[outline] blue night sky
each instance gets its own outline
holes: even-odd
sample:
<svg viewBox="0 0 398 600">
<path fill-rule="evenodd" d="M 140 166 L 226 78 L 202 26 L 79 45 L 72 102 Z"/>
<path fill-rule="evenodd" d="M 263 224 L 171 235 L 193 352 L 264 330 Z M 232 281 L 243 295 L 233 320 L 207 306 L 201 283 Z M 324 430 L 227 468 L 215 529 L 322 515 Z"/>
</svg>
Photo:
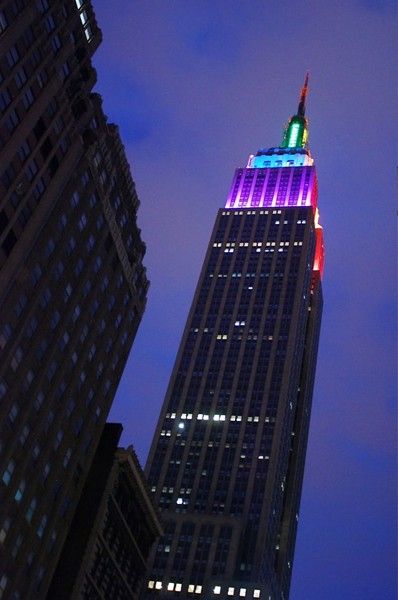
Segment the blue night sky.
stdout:
<svg viewBox="0 0 398 600">
<path fill-rule="evenodd" d="M 395 540 L 396 534 L 395 499 L 395 221 L 391 202 L 395 194 L 396 147 L 395 143 L 396 3 L 392 0 L 304 0 L 300 2 L 272 0 L 171 0 L 93 0 L 104 41 L 95 58 L 98 75 L 97 90 L 103 95 L 105 113 L 120 127 L 141 202 L 139 222 L 147 247 L 146 264 L 151 282 L 147 308 L 110 416 L 124 424 L 123 444 L 133 443 L 144 464 L 217 210 L 224 204 L 236 166 L 244 166 L 248 155 L 259 148 L 279 145 L 285 121 L 296 111 L 299 90 L 307 68 L 310 72 L 310 93 L 307 112 L 310 122 L 310 146 L 316 161 L 319 181 L 319 206 L 327 246 L 324 282 L 324 311 L 291 596 L 291 600 L 393 600 L 396 596 Z"/>
</svg>

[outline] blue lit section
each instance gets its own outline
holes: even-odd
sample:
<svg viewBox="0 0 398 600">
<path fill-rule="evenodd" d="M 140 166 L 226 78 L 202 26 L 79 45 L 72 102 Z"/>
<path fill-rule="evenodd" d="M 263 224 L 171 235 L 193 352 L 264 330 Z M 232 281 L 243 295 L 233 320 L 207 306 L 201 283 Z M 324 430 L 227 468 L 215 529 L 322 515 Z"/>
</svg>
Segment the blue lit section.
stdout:
<svg viewBox="0 0 398 600">
<path fill-rule="evenodd" d="M 275 148 L 264 151 L 260 151 L 255 155 L 250 155 L 247 164 L 247 168 L 269 168 L 286 167 L 309 166 L 313 165 L 314 161 L 308 150 L 302 149 L 292 152 L 286 152 L 285 149 Z"/>
</svg>

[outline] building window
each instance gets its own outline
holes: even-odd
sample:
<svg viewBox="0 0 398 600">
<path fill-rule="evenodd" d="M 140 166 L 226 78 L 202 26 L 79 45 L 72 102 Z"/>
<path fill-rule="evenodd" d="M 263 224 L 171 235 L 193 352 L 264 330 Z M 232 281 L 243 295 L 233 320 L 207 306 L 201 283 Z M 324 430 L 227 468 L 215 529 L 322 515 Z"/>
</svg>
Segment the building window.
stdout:
<svg viewBox="0 0 398 600">
<path fill-rule="evenodd" d="M 39 264 L 37 262 L 34 267 L 32 269 L 31 279 L 34 286 L 36 286 L 38 282 L 39 282 L 42 275 L 42 270 Z"/>
<path fill-rule="evenodd" d="M 87 224 L 87 218 L 85 214 L 86 213 L 83 213 L 80 218 L 78 224 L 79 230 L 82 231 L 84 230 Z"/>
<path fill-rule="evenodd" d="M 39 0 L 38 3 L 38 7 L 41 14 L 44 14 L 49 8 L 48 0 Z"/>
<path fill-rule="evenodd" d="M 24 537 L 20 534 L 19 534 L 16 540 L 13 548 L 11 552 L 11 553 L 14 559 L 17 555 L 22 544 L 23 538 Z"/>
<path fill-rule="evenodd" d="M 12 329 L 10 325 L 6 323 L 3 327 L 2 331 L 0 333 L 0 349 L 3 349 L 10 338 L 12 334 Z"/>
<path fill-rule="evenodd" d="M 51 42 L 53 49 L 55 55 L 59 50 L 61 47 L 61 41 L 58 35 L 59 34 L 55 34 L 52 39 Z"/>
<path fill-rule="evenodd" d="M 44 514 L 37 529 L 37 534 L 39 538 L 42 538 L 44 533 L 45 528 L 47 523 L 47 516 L 45 515 Z"/>
<path fill-rule="evenodd" d="M 5 470 L 2 477 L 2 481 L 8 486 L 11 480 L 15 467 L 15 462 L 11 459 L 8 464 L 8 465 Z"/>
<path fill-rule="evenodd" d="M 45 19 L 44 23 L 47 33 L 49 33 L 55 29 L 55 23 L 54 19 L 52 15 L 50 15 Z"/>
<path fill-rule="evenodd" d="M 0 598 L 2 597 L 6 588 L 8 579 L 6 575 L 3 575 L 0 580 Z"/>
<path fill-rule="evenodd" d="M 32 181 L 36 175 L 38 171 L 38 167 L 36 161 L 34 160 L 32 160 L 28 166 L 26 171 L 26 175 L 30 182 L 31 181 Z"/>
<path fill-rule="evenodd" d="M 5 397 L 7 391 L 7 387 L 4 381 L 0 381 L 0 399 Z"/>
<path fill-rule="evenodd" d="M 87 25 L 87 26 L 84 30 L 85 35 L 88 42 L 90 42 L 93 36 L 92 30 L 90 26 L 91 25 Z"/>
<path fill-rule="evenodd" d="M 15 130 L 18 125 L 20 121 L 20 118 L 18 113 L 16 109 L 13 109 L 9 114 L 5 122 L 8 129 L 9 133 L 11 133 Z"/>
<path fill-rule="evenodd" d="M 29 435 L 30 431 L 30 427 L 27 425 L 25 425 L 20 435 L 19 440 L 22 446 L 24 445 Z"/>
<path fill-rule="evenodd" d="M 0 11 L 0 34 L 2 34 L 6 29 L 8 25 L 8 24 L 4 11 Z"/>
<path fill-rule="evenodd" d="M 39 410 L 43 402 L 44 398 L 44 393 L 41 391 L 39 391 L 34 402 L 34 406 L 37 412 Z"/>
<path fill-rule="evenodd" d="M 6 538 L 8 532 L 10 528 L 11 522 L 12 521 L 8 518 L 6 518 L 1 529 L 0 530 L 0 543 L 2 544 Z"/>
<path fill-rule="evenodd" d="M 14 355 L 11 361 L 11 367 L 14 372 L 16 371 L 18 367 L 22 360 L 23 356 L 23 352 L 20 346 L 16 350 Z"/>
<path fill-rule="evenodd" d="M 21 500 L 25 491 L 26 483 L 24 480 L 21 480 L 21 481 L 18 488 L 17 489 L 14 497 L 17 503 L 18 501 L 18 504 Z"/>
<path fill-rule="evenodd" d="M 10 104 L 11 102 L 11 96 L 8 89 L 6 87 L 0 94 L 0 109 L 3 113 Z"/>
<path fill-rule="evenodd" d="M 23 103 L 26 110 L 28 110 L 33 103 L 34 103 L 35 97 L 33 92 L 31 88 L 29 87 L 26 91 L 23 96 Z"/>
<path fill-rule="evenodd" d="M 55 442 L 54 443 L 54 449 L 56 450 L 58 449 L 61 442 L 63 438 L 64 432 L 63 434 L 63 430 L 59 430 L 57 433 Z"/>
<path fill-rule="evenodd" d="M 63 467 L 66 468 L 69 462 L 72 455 L 72 451 L 71 448 L 68 448 L 65 454 L 63 462 Z"/>
<path fill-rule="evenodd" d="M 14 424 L 19 412 L 19 410 L 18 405 L 14 403 L 10 410 L 7 418 L 9 423 L 12 424 Z"/>
<path fill-rule="evenodd" d="M 36 498 L 32 498 L 25 515 L 26 519 L 28 522 L 29 524 L 32 520 L 32 518 L 37 506 L 37 502 Z"/>
<path fill-rule="evenodd" d="M 11 69 L 19 60 L 20 56 L 16 46 L 14 44 L 6 54 L 6 58 L 9 66 Z"/>
<path fill-rule="evenodd" d="M 50 472 L 51 468 L 49 463 L 46 463 L 46 464 L 43 470 L 43 480 L 44 482 L 47 478 Z"/>
</svg>

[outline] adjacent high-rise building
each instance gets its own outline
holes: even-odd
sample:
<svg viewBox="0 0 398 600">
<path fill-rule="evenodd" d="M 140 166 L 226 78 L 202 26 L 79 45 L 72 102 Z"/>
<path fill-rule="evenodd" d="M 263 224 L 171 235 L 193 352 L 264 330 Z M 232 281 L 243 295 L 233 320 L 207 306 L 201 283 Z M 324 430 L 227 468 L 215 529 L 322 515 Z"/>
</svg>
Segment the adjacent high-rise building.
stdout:
<svg viewBox="0 0 398 600">
<path fill-rule="evenodd" d="M 97 77 L 90 61 L 102 38 L 89 0 L 2 1 L 0 5 L 0 165 L 0 597 L 15 600 L 44 598 L 69 527 L 145 305 L 148 284 L 142 262 L 145 248 L 135 219 L 139 203 L 117 127 L 106 122 L 99 94 L 91 93 Z"/>
<path fill-rule="evenodd" d="M 307 79 L 301 93 L 297 114 L 289 120 L 281 146 L 262 150 L 250 157 L 246 167 L 237 169 L 225 207 L 219 210 L 148 459 L 147 473 L 153 494 L 162 512 L 165 533 L 153 554 L 146 595 L 153 600 L 171 598 L 261 598 L 265 600 L 288 599 L 309 423 L 322 305 L 321 277 L 323 265 L 322 230 L 318 222 L 316 171 L 308 146 L 308 124 L 305 115 Z"/>
<path fill-rule="evenodd" d="M 154 508 L 144 476 L 133 448 L 117 448 L 122 429 L 121 424 L 107 423 L 104 429 L 58 564 L 47 596 L 49 600 L 137 600 L 146 574 L 147 560 L 153 543 L 162 531 L 157 512 Z"/>
</svg>

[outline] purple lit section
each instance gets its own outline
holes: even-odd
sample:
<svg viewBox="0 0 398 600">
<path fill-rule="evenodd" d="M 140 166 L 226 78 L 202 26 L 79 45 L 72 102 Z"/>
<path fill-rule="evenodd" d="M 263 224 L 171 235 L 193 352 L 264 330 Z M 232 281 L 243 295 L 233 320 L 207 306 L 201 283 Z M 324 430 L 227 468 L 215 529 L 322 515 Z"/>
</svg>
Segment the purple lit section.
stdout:
<svg viewBox="0 0 398 600">
<path fill-rule="evenodd" d="M 229 195 L 225 207 L 228 208 L 284 207 L 311 206 L 315 209 L 317 204 L 317 180 L 314 166 L 291 167 L 255 168 L 241 168 L 236 170 Z"/>
</svg>

